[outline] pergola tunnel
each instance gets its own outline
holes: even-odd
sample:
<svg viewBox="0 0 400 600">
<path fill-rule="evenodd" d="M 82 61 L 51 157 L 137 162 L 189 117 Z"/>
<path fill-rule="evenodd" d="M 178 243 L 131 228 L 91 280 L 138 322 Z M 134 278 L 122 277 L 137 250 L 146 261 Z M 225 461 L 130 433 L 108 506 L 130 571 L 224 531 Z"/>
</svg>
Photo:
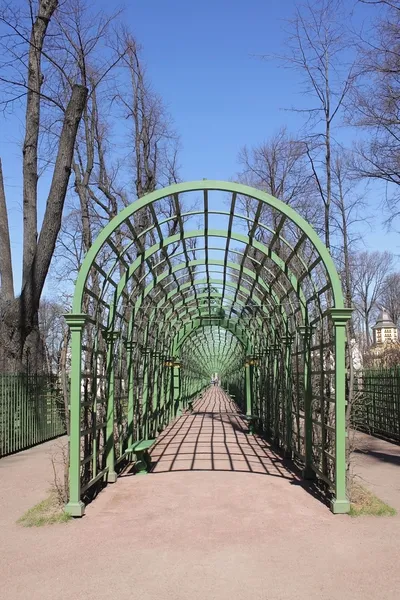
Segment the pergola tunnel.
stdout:
<svg viewBox="0 0 400 600">
<path fill-rule="evenodd" d="M 305 479 L 318 478 L 332 493 L 331 509 L 336 513 L 349 512 L 346 492 L 345 367 L 345 328 L 352 311 L 344 307 L 341 282 L 329 253 L 312 227 L 289 206 L 264 192 L 235 183 L 204 180 L 179 184 L 153 192 L 125 208 L 101 232 L 83 262 L 76 285 L 72 314 L 66 316 L 71 332 L 70 433 L 70 499 L 65 509 L 74 516 L 82 516 L 85 504 L 103 482 L 115 482 L 122 465 L 145 447 L 151 444 L 170 422 L 187 410 L 215 375 L 240 408 L 257 424 L 257 431 L 284 451 L 285 455 L 303 462 Z"/>
</svg>

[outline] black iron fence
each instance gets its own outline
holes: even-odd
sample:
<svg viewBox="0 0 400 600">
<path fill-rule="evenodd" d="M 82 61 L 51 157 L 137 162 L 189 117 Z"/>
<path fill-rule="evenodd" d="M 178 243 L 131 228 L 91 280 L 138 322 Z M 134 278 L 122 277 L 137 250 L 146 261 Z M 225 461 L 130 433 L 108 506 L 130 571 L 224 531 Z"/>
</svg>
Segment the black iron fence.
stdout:
<svg viewBox="0 0 400 600">
<path fill-rule="evenodd" d="M 376 369 L 364 370 L 361 376 L 355 378 L 354 389 L 354 399 L 352 415 L 353 424 L 358 429 L 374 435 L 383 437 L 393 441 L 400 442 L 400 367 L 386 369 Z"/>
<path fill-rule="evenodd" d="M 66 429 L 64 401 L 57 377 L 43 375 L 9 374 L 0 374 L 0 457 L 26 448 L 64 434 Z"/>
</svg>

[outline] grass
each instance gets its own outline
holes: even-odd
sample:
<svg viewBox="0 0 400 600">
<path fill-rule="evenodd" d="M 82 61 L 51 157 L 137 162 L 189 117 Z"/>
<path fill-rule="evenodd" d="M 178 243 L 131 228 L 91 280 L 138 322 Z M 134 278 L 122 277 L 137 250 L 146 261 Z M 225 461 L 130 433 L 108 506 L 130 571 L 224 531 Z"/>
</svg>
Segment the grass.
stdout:
<svg viewBox="0 0 400 600">
<path fill-rule="evenodd" d="M 64 512 L 64 507 L 60 503 L 55 493 L 51 493 L 48 498 L 37 504 L 24 513 L 17 522 L 19 524 L 25 527 L 39 527 L 59 523 L 65 523 L 71 519 L 71 515 Z"/>
<path fill-rule="evenodd" d="M 358 484 L 354 484 L 352 487 L 351 496 L 350 516 L 355 517 L 366 515 L 375 516 L 394 516 L 397 514 L 395 509 L 386 504 L 371 492 Z"/>
</svg>

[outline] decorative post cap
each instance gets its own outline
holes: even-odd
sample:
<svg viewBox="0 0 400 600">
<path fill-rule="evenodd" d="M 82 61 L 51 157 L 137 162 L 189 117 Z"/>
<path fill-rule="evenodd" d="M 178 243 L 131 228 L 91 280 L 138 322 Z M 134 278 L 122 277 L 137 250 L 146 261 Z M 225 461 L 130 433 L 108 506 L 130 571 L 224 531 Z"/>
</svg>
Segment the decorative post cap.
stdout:
<svg viewBox="0 0 400 600">
<path fill-rule="evenodd" d="M 65 320 L 67 324 L 71 330 L 82 330 L 85 325 L 87 321 L 87 315 L 82 313 L 75 314 L 69 313 L 71 314 L 67 314 L 63 315 Z"/>
<path fill-rule="evenodd" d="M 350 320 L 354 309 L 352 308 L 334 308 L 329 309 L 329 314 L 332 320 L 335 325 L 344 326 Z"/>
</svg>

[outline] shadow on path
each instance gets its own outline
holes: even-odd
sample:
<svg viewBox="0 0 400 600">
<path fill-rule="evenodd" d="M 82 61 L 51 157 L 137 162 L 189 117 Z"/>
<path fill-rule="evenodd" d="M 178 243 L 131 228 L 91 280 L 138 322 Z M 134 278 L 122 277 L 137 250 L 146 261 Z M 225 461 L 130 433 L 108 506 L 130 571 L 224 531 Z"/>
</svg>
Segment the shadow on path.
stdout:
<svg viewBox="0 0 400 600">
<path fill-rule="evenodd" d="M 236 405 L 224 391 L 217 387 L 208 389 L 201 398 L 195 403 L 193 412 L 184 414 L 173 423 L 161 434 L 151 452 L 152 465 L 151 474 L 171 472 L 194 471 L 226 471 L 264 475 L 286 479 L 290 484 L 299 486 L 322 502 L 327 503 L 325 496 L 314 484 L 303 480 L 300 471 L 292 461 L 284 459 L 270 444 L 258 435 L 250 435 L 247 424 L 243 419 Z M 129 476 L 135 472 L 131 469 L 122 476 Z"/>
<path fill-rule="evenodd" d="M 399 466 L 400 464 L 400 455 L 391 454 L 370 449 L 362 450 L 364 449 L 354 449 L 355 454 L 365 455 L 376 460 L 382 461 L 388 463 Z"/>
</svg>

